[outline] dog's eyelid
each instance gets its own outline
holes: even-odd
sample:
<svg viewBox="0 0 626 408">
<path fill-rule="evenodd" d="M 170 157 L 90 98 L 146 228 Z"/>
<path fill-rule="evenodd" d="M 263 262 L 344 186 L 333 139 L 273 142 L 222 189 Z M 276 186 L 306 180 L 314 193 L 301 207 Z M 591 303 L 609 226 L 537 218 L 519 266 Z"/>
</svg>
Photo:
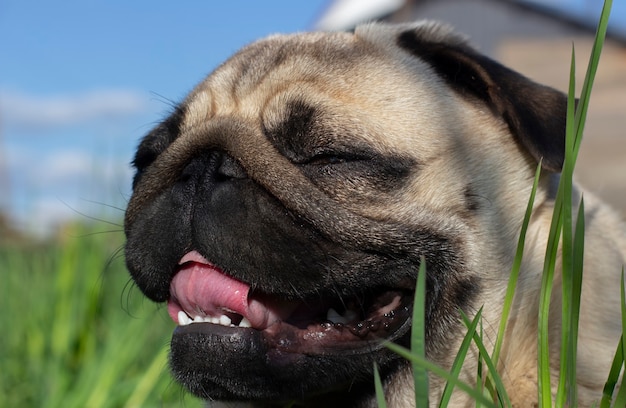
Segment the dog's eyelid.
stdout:
<svg viewBox="0 0 626 408">
<path fill-rule="evenodd" d="M 326 151 L 322 150 L 322 151 L 316 153 L 307 159 L 300 164 L 319 165 L 330 165 L 341 164 L 349 162 L 364 161 L 370 158 L 368 155 L 360 153 L 346 152 L 342 152 Z"/>
<path fill-rule="evenodd" d="M 346 158 L 342 157 L 338 155 L 323 153 L 325 154 L 318 154 L 307 160 L 304 164 L 319 165 L 329 165 L 343 163 L 347 161 Z"/>
</svg>

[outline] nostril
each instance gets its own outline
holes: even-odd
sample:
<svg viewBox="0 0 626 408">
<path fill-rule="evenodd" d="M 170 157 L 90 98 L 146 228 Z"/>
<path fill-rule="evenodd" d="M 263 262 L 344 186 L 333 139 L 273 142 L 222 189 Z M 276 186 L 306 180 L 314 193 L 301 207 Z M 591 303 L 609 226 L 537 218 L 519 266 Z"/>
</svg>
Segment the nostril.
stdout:
<svg viewBox="0 0 626 408">
<path fill-rule="evenodd" d="M 243 179 L 247 178 L 247 174 L 243 168 L 231 155 L 223 154 L 221 158 L 221 162 L 217 169 L 216 174 L 219 180 L 223 181 L 229 179 Z"/>
<path fill-rule="evenodd" d="M 190 160 L 186 165 L 182 171 L 179 176 L 179 182 L 188 182 L 194 179 L 201 177 L 210 167 L 215 167 L 210 165 L 211 159 L 209 156 L 199 155 Z"/>
<path fill-rule="evenodd" d="M 190 159 L 179 175 L 178 182 L 185 183 L 202 180 L 210 180 L 216 182 L 227 181 L 231 179 L 243 179 L 247 178 L 247 174 L 243 168 L 236 159 L 224 152 L 212 150 L 198 153 L 197 155 Z"/>
</svg>

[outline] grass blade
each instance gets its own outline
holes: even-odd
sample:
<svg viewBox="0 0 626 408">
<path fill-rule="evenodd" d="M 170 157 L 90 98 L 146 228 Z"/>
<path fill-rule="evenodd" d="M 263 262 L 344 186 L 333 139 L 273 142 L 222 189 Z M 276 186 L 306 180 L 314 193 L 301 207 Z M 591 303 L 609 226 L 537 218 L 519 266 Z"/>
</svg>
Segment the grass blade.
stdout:
<svg viewBox="0 0 626 408">
<path fill-rule="evenodd" d="M 620 386 L 614 401 L 613 407 L 626 407 L 626 387 L 622 386 Z"/>
<path fill-rule="evenodd" d="M 384 390 L 382 384 L 378 367 L 376 363 L 374 363 L 374 378 L 377 406 L 379 408 L 385 408 L 387 407 L 386 403 Z"/>
<path fill-rule="evenodd" d="M 576 123 L 580 124 L 577 129 L 576 146 L 577 144 L 576 152 L 580 144 L 582 133 L 584 129 L 584 119 L 586 116 L 590 99 L 590 96 L 598 66 L 601 53 L 606 36 L 610 14 L 612 6 L 612 0 L 605 0 L 603 6 L 598 24 L 587 70 L 580 97 L 579 104 L 576 110 Z"/>
<path fill-rule="evenodd" d="M 572 301 L 573 267 L 572 216 L 573 169 L 576 159 L 576 154 L 574 150 L 577 124 L 575 120 L 575 50 L 572 46 L 568 99 L 567 108 L 565 158 L 559 186 L 561 198 L 562 248 L 562 269 L 561 273 L 562 295 L 560 366 L 559 379 L 555 401 L 557 406 L 565 406 L 568 399 L 573 397 L 571 394 L 576 392 L 575 370 L 576 352 L 571 350 L 571 337 L 572 315 L 571 307 Z"/>
<path fill-rule="evenodd" d="M 610 408 L 613 401 L 613 396 L 615 395 L 614 407 L 626 406 L 626 388 L 621 384 L 616 395 L 615 390 L 617 385 L 621 380 L 620 375 L 625 367 L 626 357 L 624 354 L 626 342 L 624 335 L 626 332 L 626 293 L 624 285 L 624 268 L 622 268 L 621 283 L 621 305 L 622 335 L 618 344 L 607 380 L 603 389 L 603 396 L 600 403 L 600 408 Z"/>
<path fill-rule="evenodd" d="M 503 383 L 495 365 L 490 357 L 482 340 L 481 336 L 474 332 L 473 340 L 478 349 L 481 356 L 488 370 L 488 378 L 492 381 L 495 388 L 495 392 L 496 394 L 494 399 L 498 399 L 498 406 L 505 407 L 511 407 L 511 403 Z M 461 312 L 464 323 L 468 329 L 472 323 L 463 312 Z"/>
<path fill-rule="evenodd" d="M 573 260 L 570 289 L 571 290 L 570 321 L 570 326 L 568 343 L 569 351 L 568 359 L 569 363 L 568 372 L 568 383 L 566 386 L 568 393 L 566 402 L 568 406 L 577 406 L 577 382 L 576 378 L 578 334 L 582 289 L 584 248 L 585 214 L 584 200 L 581 197 L 575 229 L 573 247 Z"/>
<path fill-rule="evenodd" d="M 622 268 L 621 291 L 621 300 L 622 334 L 621 342 L 622 350 L 622 368 L 626 362 L 624 353 L 626 350 L 626 339 L 623 334 L 626 333 L 626 293 L 624 281 L 624 268 Z M 619 390 L 615 398 L 614 406 L 618 407 L 621 406 L 626 406 L 626 387 L 620 385 Z"/>
<path fill-rule="evenodd" d="M 148 396 L 152 393 L 156 391 L 155 388 L 158 383 L 159 379 L 163 376 L 166 371 L 168 350 L 165 346 L 157 355 L 135 387 L 132 394 L 129 397 L 124 406 L 126 408 L 145 407 Z"/>
<path fill-rule="evenodd" d="M 570 161 L 566 156 L 565 170 L 566 174 L 566 188 L 564 192 L 565 199 L 570 201 L 566 205 L 566 222 L 564 226 L 564 271 L 565 275 L 563 288 L 569 292 L 563 292 L 571 297 L 563 302 L 564 307 L 563 314 L 568 316 L 566 333 L 563 334 L 563 345 L 566 350 L 565 361 L 565 372 L 561 373 L 560 383 L 565 383 L 564 388 L 567 395 L 564 402 L 571 406 L 576 406 L 577 402 L 576 377 L 576 361 L 578 326 L 582 273 L 582 255 L 584 247 L 584 203 L 581 201 L 573 244 L 571 236 L 572 228 L 567 223 L 571 221 L 571 187 L 574 168 L 582 139 L 591 92 L 601 52 L 606 35 L 612 2 L 609 0 L 604 2 L 581 94 L 581 99 L 577 108 L 573 125 L 573 129 L 567 129 L 575 135 L 568 135 L 568 140 L 573 140 L 565 153 L 571 153 Z M 573 84 L 571 84 L 567 110 L 573 110 Z M 571 111 L 567 115 L 571 117 Z"/>
<path fill-rule="evenodd" d="M 411 351 L 425 360 L 425 321 L 426 265 L 424 257 L 422 257 L 418 273 L 414 301 L 412 322 L 411 345 Z M 428 380 L 428 373 L 424 366 L 417 364 L 412 365 L 414 379 L 416 407 L 423 407 L 428 406 L 428 395 L 429 391 Z"/>
<path fill-rule="evenodd" d="M 555 266 L 555 258 L 558 247 L 558 233 L 563 232 L 562 258 L 562 319 L 560 372 L 556 400 L 556 407 L 576 403 L 576 351 L 577 341 L 571 337 L 577 333 L 578 313 L 571 310 L 579 300 L 573 300 L 575 288 L 580 277 L 575 277 L 576 273 L 582 274 L 582 269 L 578 270 L 574 263 L 582 260 L 574 257 L 574 243 L 572 237 L 572 176 L 581 142 L 590 95 L 603 43 L 605 38 L 612 1 L 606 0 L 603 7 L 579 103 L 574 112 L 574 81 L 575 63 L 573 51 L 570 72 L 570 83 L 568 101 L 565 159 L 558 189 L 545 259 L 540 302 L 538 351 L 539 406 L 551 407 L 549 346 L 548 337 L 548 319 L 550 299 Z M 582 245 L 580 239 L 577 245 Z"/>
<path fill-rule="evenodd" d="M 541 172 L 541 162 L 537 167 L 531 192 L 522 224 L 518 241 L 516 252 L 511 271 L 504 300 L 502 313 L 500 323 L 492 356 L 492 360 L 497 364 L 498 363 L 507 323 L 510 313 L 516 288 L 522 261 L 526 235 L 530 219 Z"/>
<path fill-rule="evenodd" d="M 616 387 L 620 380 L 620 375 L 624 363 L 623 344 L 624 340 L 622 335 L 618 344 L 607 380 L 603 389 L 603 395 L 599 407 L 602 408 L 609 408 L 611 404 Z M 622 315 L 626 314 L 624 308 L 622 308 Z"/>
<path fill-rule="evenodd" d="M 548 336 L 549 334 L 548 326 L 550 302 L 553 284 L 553 279 L 555 268 L 560 232 L 562 226 L 561 209 L 561 200 L 559 195 L 557 195 L 548 241 L 543 270 L 540 297 L 538 321 L 538 394 L 539 407 L 547 408 L 552 407 L 551 382 L 549 340 Z"/>
<path fill-rule="evenodd" d="M 468 351 L 477 328 L 478 323 L 482 317 L 482 307 L 476 315 L 473 320 L 468 326 L 468 330 L 460 346 L 449 373 L 454 377 L 458 379 L 460 373 Z M 446 384 L 440 400 L 439 407 L 446 407 L 449 403 L 454 387 L 451 382 L 447 382 Z"/>
<path fill-rule="evenodd" d="M 458 388 L 465 392 L 476 401 L 490 408 L 496 408 L 495 404 L 483 395 L 482 390 L 474 388 L 455 377 L 446 370 L 433 363 L 422 356 L 417 355 L 405 348 L 394 343 L 384 343 L 389 349 L 408 360 L 414 365 L 418 365 L 449 382 L 453 384 L 453 386 Z"/>
</svg>

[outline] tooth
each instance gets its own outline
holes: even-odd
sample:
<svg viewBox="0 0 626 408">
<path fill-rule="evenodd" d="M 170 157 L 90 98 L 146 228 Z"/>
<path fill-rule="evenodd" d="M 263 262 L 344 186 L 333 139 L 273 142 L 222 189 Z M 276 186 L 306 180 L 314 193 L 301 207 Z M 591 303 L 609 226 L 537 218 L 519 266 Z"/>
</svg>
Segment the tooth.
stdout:
<svg viewBox="0 0 626 408">
<path fill-rule="evenodd" d="M 334 309 L 333 308 L 329 308 L 327 312 L 327 320 L 328 320 L 335 323 L 337 321 L 335 320 L 341 319 L 341 317 L 338 312 Z"/>
<path fill-rule="evenodd" d="M 239 328 L 240 327 L 248 328 L 251 327 L 251 323 L 250 322 L 247 318 L 243 317 L 239 324 Z"/>
<path fill-rule="evenodd" d="M 219 319 L 219 317 L 208 317 L 207 315 L 208 322 L 215 324 L 220 324 Z"/>
<path fill-rule="evenodd" d="M 213 318 L 209 316 L 195 316 L 197 317 L 193 320 L 199 323 L 213 323 Z"/>
<path fill-rule="evenodd" d="M 345 317 L 340 315 L 335 309 L 331 308 L 330 307 L 327 313 L 326 319 L 336 324 L 338 323 L 342 323 L 344 324 L 348 322 L 348 321 Z"/>
<path fill-rule="evenodd" d="M 181 326 L 185 326 L 190 324 L 194 321 L 191 319 L 190 319 L 188 315 L 183 311 L 179 311 L 177 316 L 178 320 L 178 324 Z"/>
<path fill-rule="evenodd" d="M 228 326 L 231 324 L 231 320 L 228 316 L 224 315 L 223 315 L 219 317 L 219 324 L 224 326 Z"/>
</svg>

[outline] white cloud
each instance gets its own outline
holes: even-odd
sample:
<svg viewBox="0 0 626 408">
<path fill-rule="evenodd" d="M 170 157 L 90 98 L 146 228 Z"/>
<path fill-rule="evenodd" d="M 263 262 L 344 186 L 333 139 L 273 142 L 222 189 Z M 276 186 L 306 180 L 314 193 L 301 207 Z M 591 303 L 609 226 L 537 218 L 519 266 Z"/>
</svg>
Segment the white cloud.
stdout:
<svg viewBox="0 0 626 408">
<path fill-rule="evenodd" d="M 44 184 L 58 182 L 79 177 L 86 177 L 90 174 L 94 173 L 95 167 L 94 158 L 88 153 L 77 150 L 64 150 L 46 157 L 41 165 L 40 182 Z"/>
<path fill-rule="evenodd" d="M 142 126 L 153 107 L 149 96 L 132 90 L 98 90 L 71 94 L 67 93 L 47 96 L 7 90 L 0 87 L 0 148 L 0 210 L 6 210 L 17 227 L 40 234 L 54 230 L 54 226 L 69 219 L 83 220 L 91 217 L 120 220 L 129 195 L 132 173 L 129 163 Z"/>
<path fill-rule="evenodd" d="M 52 197 L 45 197 L 35 200 L 32 204 L 31 211 L 25 223 L 29 230 L 39 236 L 45 236 L 52 232 L 61 225 L 66 222 L 76 218 L 76 210 L 72 208 L 72 203 L 68 203 L 58 198 Z"/>
<path fill-rule="evenodd" d="M 125 159 L 107 155 L 100 155 L 77 148 L 63 148 L 44 152 L 40 152 L 22 148 L 15 148 L 10 151 L 12 159 L 7 162 L 8 178 L 8 191 L 2 191 L 0 198 L 0 205 L 6 205 L 6 209 L 18 228 L 43 236 L 54 231 L 56 227 L 70 220 L 88 221 L 92 217 L 99 219 L 119 221 L 123 215 L 123 211 L 130 192 L 130 182 L 132 178 L 132 170 Z"/>
<path fill-rule="evenodd" d="M 51 96 L 44 96 L 27 94 L 19 91 L 0 90 L 0 117 L 4 123 L 21 126 L 40 128 L 72 125 L 98 119 L 116 118 L 147 112 L 148 98 L 137 91 L 118 89 L 102 89 L 73 94 L 62 94 Z"/>
</svg>

